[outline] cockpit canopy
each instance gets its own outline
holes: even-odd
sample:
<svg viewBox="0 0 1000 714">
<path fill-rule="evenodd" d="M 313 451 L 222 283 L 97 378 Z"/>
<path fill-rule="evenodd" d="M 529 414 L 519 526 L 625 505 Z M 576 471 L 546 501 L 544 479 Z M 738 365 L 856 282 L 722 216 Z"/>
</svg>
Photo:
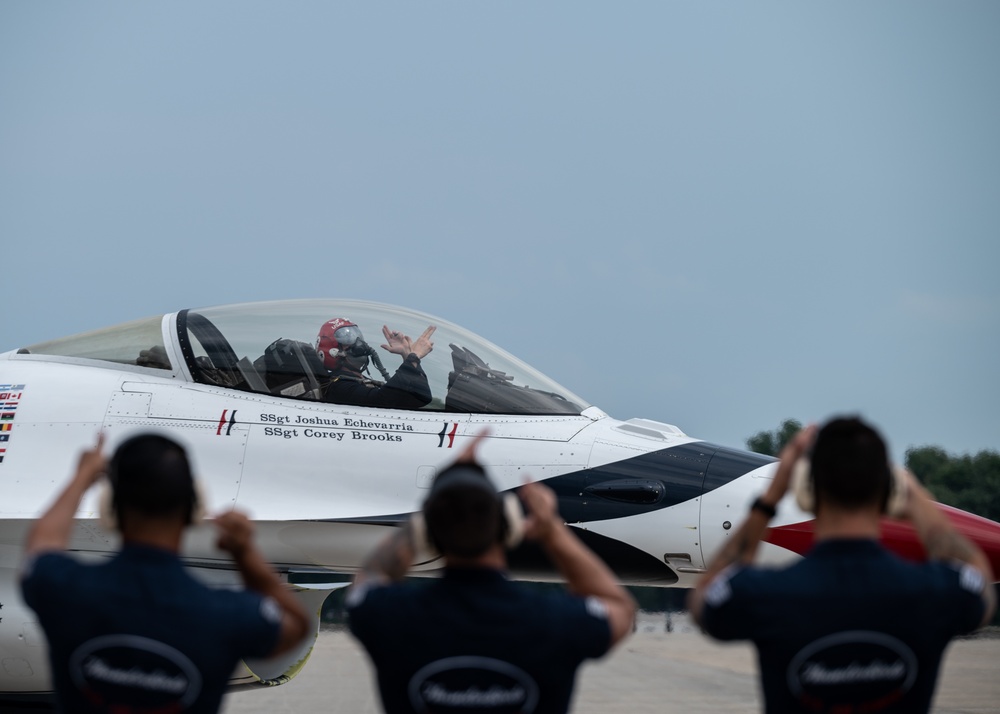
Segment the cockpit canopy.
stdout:
<svg viewBox="0 0 1000 714">
<path fill-rule="evenodd" d="M 576 415 L 588 407 L 586 403 L 528 365 L 480 337 L 456 325 L 416 311 L 371 302 L 342 300 L 293 300 L 225 306 L 178 312 L 175 319 L 152 318 L 36 345 L 19 352 L 92 359 L 179 372 L 171 357 L 182 356 L 188 372 L 196 382 L 290 399 L 337 402 L 336 394 L 327 387 L 336 376 L 326 367 L 317 352 L 317 335 L 322 325 L 333 318 L 345 318 L 357 325 L 380 360 L 372 359 L 364 378 L 377 386 L 386 380 L 374 363 L 380 361 L 390 379 L 402 363 L 402 357 L 381 348 L 383 324 L 416 340 L 430 324 L 437 328 L 433 336 L 434 349 L 420 361 L 432 396 L 422 410 L 450 412 L 531 415 Z"/>
</svg>

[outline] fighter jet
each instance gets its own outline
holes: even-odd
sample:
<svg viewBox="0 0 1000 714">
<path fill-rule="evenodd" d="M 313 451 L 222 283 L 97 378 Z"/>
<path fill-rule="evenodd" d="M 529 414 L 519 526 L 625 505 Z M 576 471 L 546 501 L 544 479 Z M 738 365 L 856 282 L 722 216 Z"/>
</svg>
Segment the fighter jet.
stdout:
<svg viewBox="0 0 1000 714">
<path fill-rule="evenodd" d="M 316 613 L 330 589 L 343 583 L 384 535 L 417 511 L 434 477 L 476 434 L 489 433 L 479 452 L 501 490 L 514 490 L 527 479 L 544 482 L 558 493 L 560 513 L 582 540 L 605 559 L 623 583 L 690 588 L 712 554 L 724 543 L 776 471 L 775 459 L 690 437 L 675 425 L 644 419 L 617 420 L 487 340 L 445 320 L 405 308 L 354 300 L 294 300 L 189 309 L 0 353 L 0 483 L 6 485 L 0 507 L 0 702 L 29 702 L 45 698 L 50 687 L 43 635 L 18 594 L 17 577 L 25 531 L 64 484 L 78 456 L 103 431 L 109 449 L 138 432 L 165 432 L 188 447 L 212 512 L 238 507 L 253 516 L 264 553 Z M 759 559 L 775 564 L 799 557 L 810 545 L 812 516 L 783 500 Z M 195 527 L 185 542 L 184 559 L 193 572 L 214 583 L 236 582 L 230 561 L 215 549 L 210 526 Z M 99 527 L 97 496 L 89 495 L 78 512 L 72 547 L 82 558 L 100 559 L 117 549 L 117 536 Z M 250 662 L 233 677 L 234 686 L 282 683 L 294 675 L 310 652 L 311 641 L 277 661 Z M 987 551 L 996 571 L 1000 573 L 1000 524 L 949 508 L 950 519 Z M 434 348 L 419 361 L 426 379 L 377 342 L 421 334 L 432 325 Z M 511 555 L 513 577 L 548 580 L 556 575 L 539 551 L 525 545 Z M 911 528 L 888 522 L 886 544 L 908 557 L 922 556 Z M 418 572 L 433 573 L 442 563 L 430 555 L 415 566 Z M 329 575 L 329 585 L 303 585 L 303 573 Z"/>
</svg>

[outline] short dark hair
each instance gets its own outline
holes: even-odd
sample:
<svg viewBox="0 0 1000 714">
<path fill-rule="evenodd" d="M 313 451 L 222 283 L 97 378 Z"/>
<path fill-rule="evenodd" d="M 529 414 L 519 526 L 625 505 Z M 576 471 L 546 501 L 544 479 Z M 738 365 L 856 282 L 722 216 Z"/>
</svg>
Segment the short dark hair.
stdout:
<svg viewBox="0 0 1000 714">
<path fill-rule="evenodd" d="M 127 513 L 153 518 L 181 518 L 186 524 L 190 523 L 196 500 L 194 481 L 186 451 L 180 444 L 165 436 L 154 434 L 142 434 L 128 439 L 118 446 L 111 459 L 109 466 L 109 477 L 113 490 L 113 505 L 120 524 Z"/>
<path fill-rule="evenodd" d="M 502 542 L 504 525 L 499 495 L 487 476 L 483 467 L 477 464 L 457 464 L 443 471 L 435 478 L 430 492 L 423 505 L 423 510 L 429 541 L 441 554 L 462 557 L 475 557 L 481 555 L 498 542 Z"/>
<path fill-rule="evenodd" d="M 811 470 L 818 508 L 826 501 L 844 508 L 857 508 L 878 504 L 884 511 L 891 485 L 891 477 L 886 444 L 878 432 L 857 416 L 834 418 L 822 427 L 818 433 L 812 450 Z"/>
</svg>

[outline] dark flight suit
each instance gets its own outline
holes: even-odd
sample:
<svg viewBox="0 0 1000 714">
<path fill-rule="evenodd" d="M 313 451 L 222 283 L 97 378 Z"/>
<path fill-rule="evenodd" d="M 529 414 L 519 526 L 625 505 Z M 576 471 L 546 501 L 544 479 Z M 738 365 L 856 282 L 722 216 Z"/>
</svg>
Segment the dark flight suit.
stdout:
<svg viewBox="0 0 1000 714">
<path fill-rule="evenodd" d="M 421 367 L 419 358 L 411 352 L 385 384 L 366 379 L 359 373 L 347 370 L 336 370 L 330 373 L 332 380 L 325 392 L 324 401 L 332 403 L 380 408 L 415 410 L 427 405 L 432 398 L 426 374 Z"/>
</svg>

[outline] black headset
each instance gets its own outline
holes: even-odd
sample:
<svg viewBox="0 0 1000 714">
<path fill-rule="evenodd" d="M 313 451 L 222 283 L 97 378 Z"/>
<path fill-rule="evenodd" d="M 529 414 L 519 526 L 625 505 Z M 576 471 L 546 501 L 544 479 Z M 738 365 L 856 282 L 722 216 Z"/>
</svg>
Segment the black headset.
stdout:
<svg viewBox="0 0 1000 714">
<path fill-rule="evenodd" d="M 525 517 L 519 498 L 512 492 L 498 493 L 479 464 L 462 464 L 450 467 L 437 476 L 425 501 L 425 506 L 438 492 L 456 485 L 468 485 L 489 493 L 500 504 L 500 530 L 499 539 L 507 550 L 516 548 L 523 540 L 525 528 Z M 409 522 L 414 545 L 419 555 L 436 556 L 440 554 L 429 534 L 423 509 L 412 515 Z"/>
</svg>

